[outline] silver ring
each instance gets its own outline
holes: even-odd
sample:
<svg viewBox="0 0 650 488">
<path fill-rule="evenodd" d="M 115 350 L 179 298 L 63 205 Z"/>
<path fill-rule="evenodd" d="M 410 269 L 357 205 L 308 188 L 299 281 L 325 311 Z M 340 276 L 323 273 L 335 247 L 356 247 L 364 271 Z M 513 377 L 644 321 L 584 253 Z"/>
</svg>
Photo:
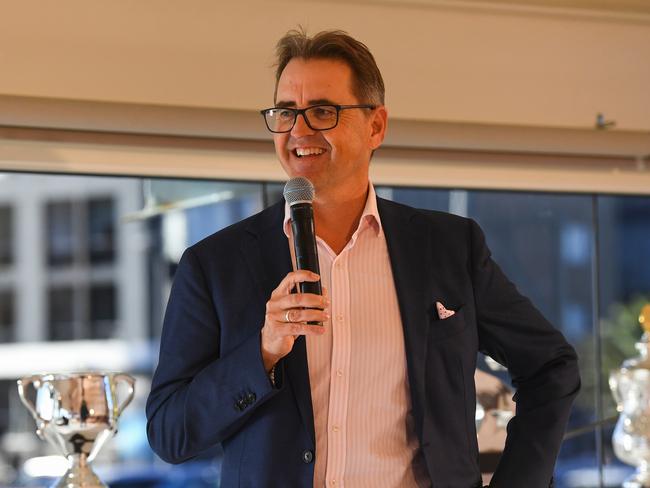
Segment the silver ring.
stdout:
<svg viewBox="0 0 650 488">
<path fill-rule="evenodd" d="M 285 322 L 288 323 L 292 323 L 293 321 L 289 319 L 289 314 L 292 310 L 290 309 L 286 311 L 285 316 Z"/>
</svg>

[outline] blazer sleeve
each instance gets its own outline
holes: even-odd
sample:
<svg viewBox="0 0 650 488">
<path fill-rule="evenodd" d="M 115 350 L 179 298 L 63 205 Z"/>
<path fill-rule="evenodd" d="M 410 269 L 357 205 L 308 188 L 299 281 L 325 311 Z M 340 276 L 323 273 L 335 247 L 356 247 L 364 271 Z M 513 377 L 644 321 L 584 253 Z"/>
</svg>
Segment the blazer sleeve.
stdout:
<svg viewBox="0 0 650 488">
<path fill-rule="evenodd" d="M 221 328 L 208 285 L 195 252 L 190 248 L 183 254 L 177 269 L 165 315 L 161 340 L 159 362 L 153 377 L 151 390 L 146 405 L 148 439 L 152 448 L 163 460 L 173 463 L 182 462 L 223 441 L 242 427 L 255 409 L 278 391 L 272 386 L 264 368 L 261 354 L 259 333 L 254 334 L 219 358 Z"/>
<path fill-rule="evenodd" d="M 479 226 L 471 220 L 471 261 L 480 350 L 508 368 L 515 387 L 516 413 L 507 426 L 507 437 L 504 451 L 490 485 L 499 488 L 509 487 L 546 488 L 551 485 L 554 467 L 569 416 L 572 403 L 580 388 L 580 382 L 576 353 L 560 332 L 548 322 L 526 297 L 522 296 L 492 259 Z"/>
</svg>

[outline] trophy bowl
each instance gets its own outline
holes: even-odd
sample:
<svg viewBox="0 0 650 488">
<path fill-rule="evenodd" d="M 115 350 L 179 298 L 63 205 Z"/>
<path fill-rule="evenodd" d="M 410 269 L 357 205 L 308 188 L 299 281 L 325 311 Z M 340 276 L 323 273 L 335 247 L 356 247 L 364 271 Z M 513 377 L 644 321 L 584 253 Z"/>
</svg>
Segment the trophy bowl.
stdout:
<svg viewBox="0 0 650 488">
<path fill-rule="evenodd" d="M 38 436 L 55 447 L 69 461 L 69 470 L 52 486 L 57 488 L 96 487 L 106 487 L 93 471 L 89 465 L 102 447 L 117 431 L 118 418 L 133 398 L 135 380 L 132 376 L 122 373 L 83 372 L 66 374 L 38 374 L 23 378 L 17 381 L 20 399 L 36 420 Z M 126 396 L 119 403 L 118 392 L 120 384 L 126 385 Z M 36 394 L 29 395 L 31 388 Z"/>
</svg>

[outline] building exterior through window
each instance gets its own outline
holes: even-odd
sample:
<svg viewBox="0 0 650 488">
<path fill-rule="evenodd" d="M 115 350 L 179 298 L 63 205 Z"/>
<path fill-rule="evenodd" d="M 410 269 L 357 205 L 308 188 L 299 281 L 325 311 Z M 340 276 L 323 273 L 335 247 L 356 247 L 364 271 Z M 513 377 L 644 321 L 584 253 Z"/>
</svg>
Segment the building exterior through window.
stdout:
<svg viewBox="0 0 650 488">
<path fill-rule="evenodd" d="M 219 448 L 190 463 L 170 468 L 156 458 L 149 448 L 145 436 L 144 404 L 157 356 L 162 317 L 177 263 L 183 249 L 210 234 L 259 211 L 281 198 L 282 184 L 262 182 L 236 182 L 26 174 L 12 173 L 0 179 L 0 485 L 26 486 L 40 473 L 24 472 L 25 461 L 52 454 L 47 445 L 36 438 L 34 422 L 17 398 L 15 379 L 33 372 L 90 369 L 127 371 L 137 377 L 137 397 L 121 418 L 119 435 L 105 446 L 96 462 L 108 482 L 118 483 L 126 470 L 165 480 L 173 473 L 188 486 L 214 486 L 219 474 Z M 579 352 L 584 386 L 571 416 L 568 435 L 556 467 L 557 487 L 599 486 L 604 478 L 621 480 L 632 470 L 615 459 L 610 442 L 615 408 L 607 387 L 607 371 L 635 353 L 633 343 L 641 331 L 630 319 L 650 297 L 650 274 L 641 263 L 650 263 L 650 197 L 388 187 L 377 187 L 378 195 L 421 208 L 446 211 L 473 218 L 482 226 L 496 260 L 518 286 L 566 336 Z M 480 368 L 509 386 L 510 378 L 487 358 L 480 358 Z"/>
</svg>

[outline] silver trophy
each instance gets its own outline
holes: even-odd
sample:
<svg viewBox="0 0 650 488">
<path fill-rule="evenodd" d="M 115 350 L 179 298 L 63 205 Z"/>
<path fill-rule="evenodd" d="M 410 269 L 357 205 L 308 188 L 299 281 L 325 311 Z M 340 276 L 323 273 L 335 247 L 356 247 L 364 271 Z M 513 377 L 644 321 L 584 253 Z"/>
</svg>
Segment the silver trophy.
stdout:
<svg viewBox="0 0 650 488">
<path fill-rule="evenodd" d="M 117 431 L 117 422 L 120 415 L 133 398 L 135 379 L 129 375 L 121 373 L 74 373 L 70 374 L 40 374 L 18 379 L 18 390 L 20 398 L 36 420 L 38 436 L 52 444 L 68 459 L 70 466 L 66 473 L 52 486 L 57 488 L 96 487 L 106 487 L 92 470 L 89 464 L 96 456 L 101 448 Z M 126 396 L 120 403 L 118 400 L 118 386 L 122 383 L 126 385 Z M 35 400 L 30 400 L 34 395 L 27 395 L 30 387 L 35 390 Z"/>
<path fill-rule="evenodd" d="M 617 409 L 620 415 L 613 434 L 613 446 L 616 456 L 623 462 L 637 467 L 637 471 L 622 484 L 623 488 L 650 488 L 650 304 L 643 307 L 639 317 L 639 321 L 644 331 L 642 339 L 634 345 L 641 355 L 624 361 L 620 369 L 612 372 L 609 379 L 609 385 L 617 405 Z"/>
</svg>

